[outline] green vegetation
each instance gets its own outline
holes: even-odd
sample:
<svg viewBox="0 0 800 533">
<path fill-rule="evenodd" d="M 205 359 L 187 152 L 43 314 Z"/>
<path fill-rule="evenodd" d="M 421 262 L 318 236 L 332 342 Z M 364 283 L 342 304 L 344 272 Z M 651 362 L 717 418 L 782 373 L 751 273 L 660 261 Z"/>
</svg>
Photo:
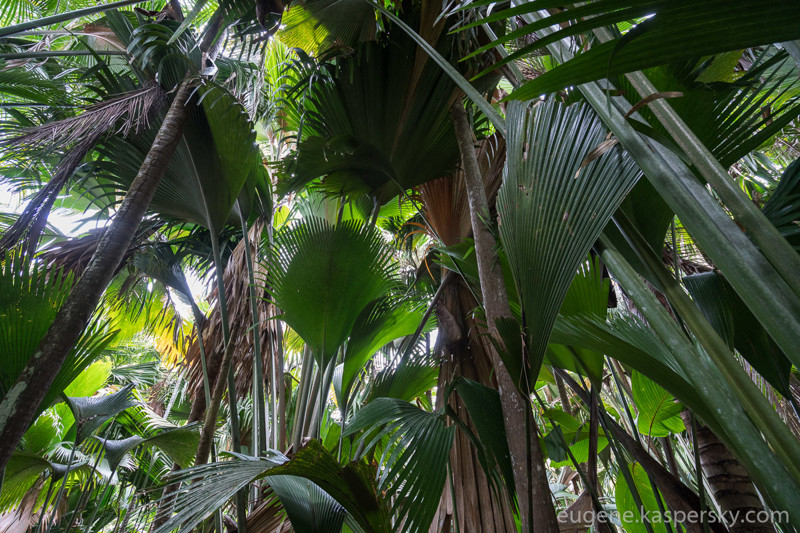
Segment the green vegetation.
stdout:
<svg viewBox="0 0 800 533">
<path fill-rule="evenodd" d="M 0 0 L 0 530 L 11 532 L 508 532 L 794 532 L 800 529 L 800 266 L 800 11 L 792 0 L 636 0 L 372 3 L 368 0 L 168 0 L 127 0 L 101 5 L 83 0 Z"/>
</svg>

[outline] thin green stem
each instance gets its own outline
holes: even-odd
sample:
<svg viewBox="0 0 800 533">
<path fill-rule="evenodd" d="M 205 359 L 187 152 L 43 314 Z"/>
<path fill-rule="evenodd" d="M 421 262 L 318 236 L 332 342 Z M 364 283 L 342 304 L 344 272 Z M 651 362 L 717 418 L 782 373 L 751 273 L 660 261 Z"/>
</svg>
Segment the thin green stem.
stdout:
<svg viewBox="0 0 800 533">
<path fill-rule="evenodd" d="M 25 31 L 81 18 L 106 11 L 137 4 L 147 0 L 121 0 L 107 4 L 75 10 L 22 23 L 0 28 L 0 37 L 4 37 Z"/>
<path fill-rule="evenodd" d="M 222 261 L 218 239 L 218 235 L 211 231 L 212 251 L 215 267 L 221 323 L 225 350 L 228 351 L 232 349 L 226 294 L 224 280 L 224 265 Z M 220 371 L 219 380 L 227 378 L 228 386 L 229 415 L 231 428 L 232 446 L 234 452 L 241 453 L 241 438 L 235 382 L 231 355 L 227 368 L 221 367 Z M 246 489 L 242 489 L 237 494 L 236 508 L 237 512 L 237 524 L 240 533 L 246 533 L 247 501 L 247 494 Z"/>
</svg>

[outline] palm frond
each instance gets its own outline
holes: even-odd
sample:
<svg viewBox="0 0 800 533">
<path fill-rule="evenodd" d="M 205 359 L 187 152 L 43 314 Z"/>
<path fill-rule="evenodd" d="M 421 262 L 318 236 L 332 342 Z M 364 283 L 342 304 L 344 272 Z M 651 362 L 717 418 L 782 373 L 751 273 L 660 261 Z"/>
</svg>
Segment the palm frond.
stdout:
<svg viewBox="0 0 800 533">
<path fill-rule="evenodd" d="M 337 61 L 335 75 L 328 77 L 318 76 L 317 82 L 313 84 L 306 105 L 306 119 L 302 125 L 303 136 L 296 156 L 286 164 L 283 192 L 298 190 L 316 178 L 325 177 L 318 186 L 330 194 L 357 197 L 365 194 L 376 199 L 382 205 L 406 189 L 440 177 L 455 169 L 458 158 L 458 150 L 447 108 L 454 99 L 455 86 L 446 74 L 432 64 L 421 59 L 413 42 L 399 32 L 392 32 L 390 45 L 367 43 L 359 48 L 359 54 Z"/>
<path fill-rule="evenodd" d="M 769 197 L 762 210 L 767 217 L 781 232 L 784 237 L 800 252 L 800 160 L 796 160 L 786 168 L 777 185 L 770 192 Z"/>
<path fill-rule="evenodd" d="M 9 355 L 0 369 L 0 391 L 3 395 L 14 383 L 33 354 L 59 309 L 68 296 L 72 287 L 73 276 L 61 270 L 48 268 L 45 264 L 15 255 L 10 255 L 0 269 L 0 315 L 3 325 L 0 329 L 0 351 Z M 80 373 L 99 357 L 117 333 L 109 330 L 103 321 L 96 319 L 84 331 L 70 353 L 44 398 L 39 412 L 47 408 Z"/>
<path fill-rule="evenodd" d="M 358 375 L 377 351 L 388 343 L 414 333 L 424 317 L 424 309 L 413 302 L 389 299 L 381 299 L 364 308 L 355 322 L 343 354 L 341 378 L 337 392 L 340 405 L 345 406 L 349 404 L 350 391 Z M 435 326 L 434 321 L 428 321 L 426 328 L 431 331 Z"/>
<path fill-rule="evenodd" d="M 80 443 L 98 429 L 108 420 L 117 414 L 135 405 L 134 401 L 131 396 L 133 385 L 128 385 L 110 395 L 91 397 L 66 397 L 66 401 L 70 408 L 75 419 L 77 428 L 76 443 Z"/>
<path fill-rule="evenodd" d="M 333 227 L 321 219 L 307 219 L 276 236 L 276 247 L 272 254 L 269 271 L 274 274 L 274 283 L 270 289 L 274 302 L 284 313 L 281 318 L 313 349 L 314 355 L 324 368 L 350 334 L 359 315 L 367 305 L 386 294 L 392 285 L 391 252 L 374 229 L 355 221 L 345 221 Z"/>
<path fill-rule="evenodd" d="M 279 498 L 290 520 L 295 531 L 304 531 L 316 533 L 340 533 L 345 517 L 345 509 L 317 485 L 312 482 L 297 476 L 281 476 L 275 475 L 268 478 L 270 486 Z"/>
<path fill-rule="evenodd" d="M 168 477 L 167 484 L 183 483 L 176 492 L 166 496 L 169 504 L 174 497 L 174 502 L 162 509 L 163 514 L 168 512 L 172 515 L 153 533 L 167 533 L 180 526 L 186 530 L 190 530 L 199 524 L 208 516 L 221 507 L 240 489 L 276 465 L 288 459 L 279 455 L 272 459 L 256 458 L 238 455 L 232 460 L 207 464 L 178 471 Z"/>
<path fill-rule="evenodd" d="M 504 58 L 499 64 L 507 63 L 564 38 L 577 39 L 579 35 L 620 23 L 638 19 L 639 23 L 623 36 L 617 30 L 610 41 L 594 45 L 571 60 L 528 82 L 512 93 L 511 98 L 525 100 L 561 89 L 620 74 L 683 60 L 787 40 L 800 38 L 800 17 L 789 1 L 776 1 L 766 5 L 758 0 L 738 0 L 733 4 L 727 0 L 708 0 L 700 6 L 689 0 L 661 0 L 631 1 L 603 0 L 586 4 L 570 2 L 566 6 L 550 0 L 538 0 L 497 12 L 478 23 L 528 16 L 544 9 L 567 7 L 511 32 L 474 52 L 479 53 L 495 46 L 558 24 L 563 26 L 546 37 L 536 40 Z M 467 7 L 489 3 L 477 2 Z"/>
<path fill-rule="evenodd" d="M 447 474 L 447 463 L 454 436 L 454 427 L 445 425 L 443 417 L 437 414 L 426 412 L 405 401 L 388 398 L 379 398 L 370 402 L 357 413 L 346 429 L 345 436 L 364 430 L 369 430 L 361 439 L 366 445 L 365 452 L 378 444 L 384 436 L 389 436 L 389 444 L 384 448 L 381 460 L 382 470 L 378 477 L 378 487 L 386 493 L 386 498 L 396 498 L 393 513 L 398 529 L 405 531 L 427 531 L 438 507 Z"/>
<path fill-rule="evenodd" d="M 683 282 L 690 295 L 713 327 L 730 348 L 735 348 L 751 364 L 753 368 L 777 390 L 787 398 L 791 395 L 789 382 L 792 365 L 784 353 L 773 341 L 723 276 L 715 270 L 684 277 Z"/>
<path fill-rule="evenodd" d="M 283 43 L 290 47 L 298 48 L 313 53 L 317 56 L 334 46 L 343 46 L 354 47 L 361 42 L 372 40 L 375 36 L 376 24 L 374 12 L 370 5 L 360 0 L 311 0 L 303 3 L 293 3 L 285 10 L 282 21 L 282 26 L 277 35 Z"/>
<path fill-rule="evenodd" d="M 580 105 L 566 106 L 551 101 L 536 105 L 513 103 L 508 108 L 508 153 L 503 184 L 498 195 L 499 230 L 522 306 L 522 325 L 527 337 L 530 376 L 535 376 L 542 361 L 554 321 L 576 271 L 604 227 L 640 175 L 638 168 L 629 156 L 618 146 L 610 146 L 603 125 L 589 107 Z"/>
<path fill-rule="evenodd" d="M 75 115 L 67 118 L 24 129 L 14 136 L 4 135 L 0 145 L 7 148 L 12 147 L 17 151 L 42 149 L 53 150 L 74 144 L 89 138 L 94 138 L 110 132 L 119 134 L 125 137 L 132 133 L 138 133 L 149 127 L 149 122 L 153 112 L 161 108 L 166 100 L 166 95 L 157 83 L 150 83 L 137 90 L 91 105 Z"/>
</svg>

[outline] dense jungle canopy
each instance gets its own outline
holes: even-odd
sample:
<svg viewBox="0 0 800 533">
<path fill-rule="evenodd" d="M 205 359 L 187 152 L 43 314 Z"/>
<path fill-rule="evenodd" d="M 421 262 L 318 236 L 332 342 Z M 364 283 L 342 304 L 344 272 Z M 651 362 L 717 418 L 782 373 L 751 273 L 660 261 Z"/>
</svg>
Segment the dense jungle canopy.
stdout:
<svg viewBox="0 0 800 533">
<path fill-rule="evenodd" d="M 445 0 L 117 0 L 0 0 L 0 532 L 283 532 L 790 533 L 800 531 L 800 46 L 800 4 L 795 0 Z"/>
</svg>

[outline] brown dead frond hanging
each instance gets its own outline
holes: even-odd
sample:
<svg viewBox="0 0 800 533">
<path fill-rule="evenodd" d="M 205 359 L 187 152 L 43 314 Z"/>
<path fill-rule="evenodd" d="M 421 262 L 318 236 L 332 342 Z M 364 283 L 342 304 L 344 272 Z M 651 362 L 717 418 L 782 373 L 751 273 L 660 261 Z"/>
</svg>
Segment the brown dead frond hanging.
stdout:
<svg viewBox="0 0 800 533">
<path fill-rule="evenodd" d="M 10 146 L 19 151 L 43 149 L 53 150 L 75 144 L 87 138 L 107 133 L 118 133 L 127 137 L 131 132 L 137 133 L 148 127 L 152 113 L 163 105 L 166 100 L 166 92 L 154 81 L 137 90 L 91 105 L 75 116 L 29 128 L 23 129 L 20 135 L 8 137 L 0 141 L 0 146 Z"/>
</svg>

